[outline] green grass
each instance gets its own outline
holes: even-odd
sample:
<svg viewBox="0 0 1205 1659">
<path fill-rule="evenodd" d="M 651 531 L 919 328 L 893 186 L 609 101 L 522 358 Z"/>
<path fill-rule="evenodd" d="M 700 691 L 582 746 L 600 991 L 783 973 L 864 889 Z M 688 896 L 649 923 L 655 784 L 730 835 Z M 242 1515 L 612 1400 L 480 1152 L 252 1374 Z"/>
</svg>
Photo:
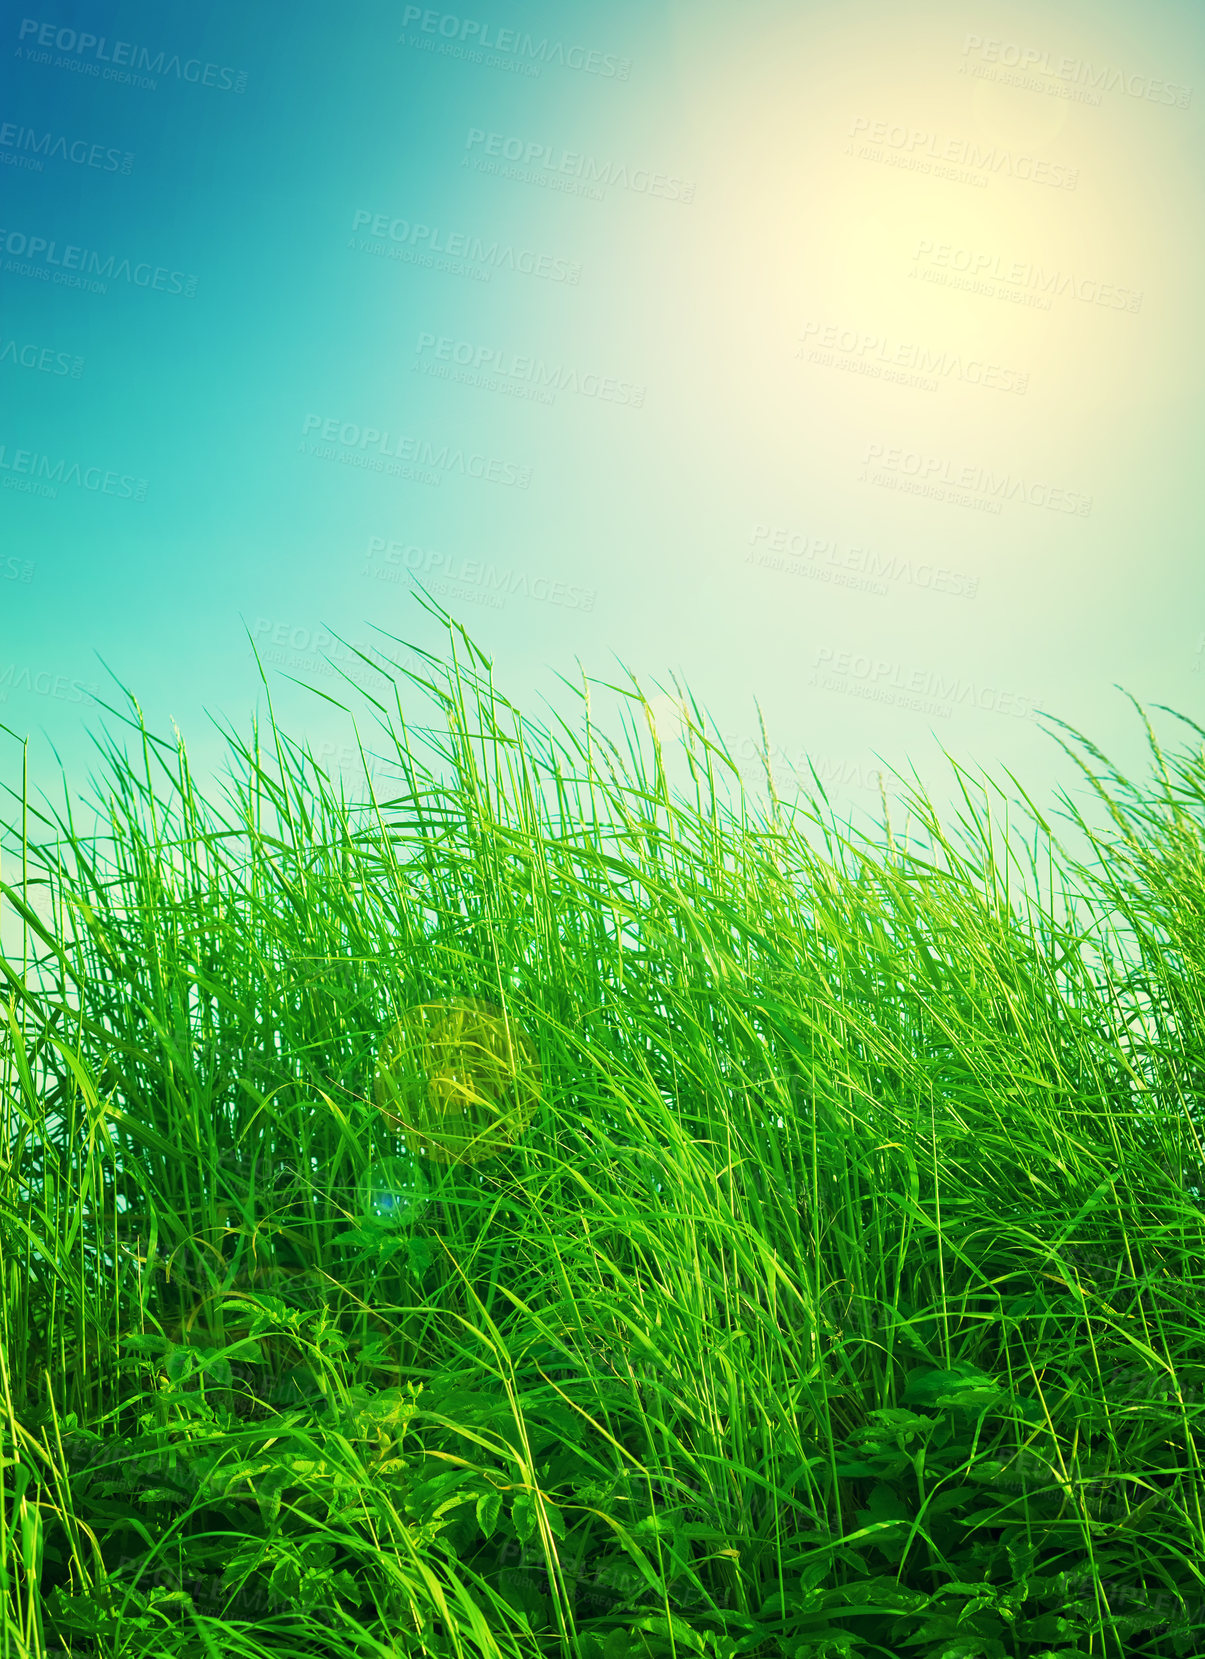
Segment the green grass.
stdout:
<svg viewBox="0 0 1205 1659">
<path fill-rule="evenodd" d="M 627 686 L 626 756 L 594 723 L 584 681 L 581 731 L 529 723 L 494 688 L 491 666 L 455 622 L 446 659 L 385 665 L 355 716 L 376 761 L 354 799 L 270 722 L 245 740 L 231 731 L 225 788 L 199 791 L 182 744 L 152 736 L 130 698 L 125 738 L 101 737 L 94 821 L 70 794 L 54 810 L 17 785 L 0 901 L 11 936 L 0 1021 L 0 1659 L 449 1655 L 753 1659 L 892 1654 L 968 1659 L 1196 1655 L 1205 1649 L 1205 1218 L 1199 1101 L 1205 1075 L 1205 749 L 1164 755 L 1150 727 L 1151 776 L 1135 784 L 1064 726 L 1099 824 L 1064 795 L 1055 814 L 954 768 L 964 806 L 945 827 L 919 787 L 901 786 L 909 833 L 856 834 L 823 799 L 728 798 L 737 771 L 695 707 L 682 746 L 693 790 L 671 791 L 643 694 Z M 422 1157 L 423 1076 L 390 1049 L 394 1116 L 373 1104 L 381 1044 L 417 1005 L 469 1000 L 501 1010 L 539 1103 L 526 1130 L 474 1163 Z M 428 766 L 407 711 L 422 695 L 443 714 Z M 1061 812 L 1091 852 L 1072 858 L 1054 825 Z M 467 1059 L 449 1090 L 484 1076 Z"/>
</svg>

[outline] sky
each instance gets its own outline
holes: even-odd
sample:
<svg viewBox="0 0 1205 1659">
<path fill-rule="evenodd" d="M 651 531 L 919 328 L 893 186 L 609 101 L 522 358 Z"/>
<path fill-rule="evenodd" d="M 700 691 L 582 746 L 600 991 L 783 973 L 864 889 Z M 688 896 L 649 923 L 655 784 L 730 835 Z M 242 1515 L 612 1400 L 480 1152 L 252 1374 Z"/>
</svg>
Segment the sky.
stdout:
<svg viewBox="0 0 1205 1659">
<path fill-rule="evenodd" d="M 561 680 L 591 676 L 600 720 L 632 670 L 673 738 L 675 677 L 705 707 L 755 790 L 762 710 L 779 782 L 811 761 L 841 811 L 877 812 L 879 773 L 915 770 L 938 801 L 955 798 L 947 761 L 1018 776 L 1038 802 L 1076 779 L 1042 712 L 1077 728 L 1125 765 L 1141 764 L 1142 730 L 1124 692 L 1200 719 L 1205 637 L 1200 490 L 1205 14 L 1189 3 L 967 4 L 752 0 L 745 4 L 466 0 L 463 12 L 388 3 L 280 8 L 26 1 L 0 23 L 0 722 L 0 781 L 18 785 L 25 738 L 34 784 L 86 786 L 95 734 L 128 687 L 156 732 L 181 731 L 201 777 L 222 762 L 217 720 L 245 732 L 265 701 L 256 647 L 281 724 L 334 767 L 354 766 L 350 720 L 328 701 L 377 682 L 352 649 L 444 651 L 446 633 L 414 597 L 420 579 L 489 655 L 498 688 L 537 719 L 582 708 Z"/>
</svg>

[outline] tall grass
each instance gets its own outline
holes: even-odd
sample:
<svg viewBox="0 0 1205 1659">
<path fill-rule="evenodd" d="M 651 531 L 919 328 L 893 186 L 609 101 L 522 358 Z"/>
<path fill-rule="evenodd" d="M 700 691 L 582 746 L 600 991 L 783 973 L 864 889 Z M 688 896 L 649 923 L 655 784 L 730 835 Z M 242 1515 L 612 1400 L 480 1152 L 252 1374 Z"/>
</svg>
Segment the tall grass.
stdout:
<svg viewBox="0 0 1205 1659">
<path fill-rule="evenodd" d="M 595 725 L 585 680 L 581 730 L 530 723 L 495 689 L 490 663 L 455 622 L 445 660 L 382 661 L 356 721 L 366 737 L 364 791 L 355 798 L 275 725 L 231 733 L 224 788 L 198 788 L 183 743 L 153 736 L 130 697 L 124 739 L 101 738 L 95 824 L 13 789 L 17 857 L 0 889 L 26 948 L 2 961 L 0 1248 L 0 1657 L 562 1655 L 585 1659 L 925 1654 L 964 1659 L 1193 1655 L 1205 1647 L 1201 1089 L 1205 1068 L 1205 750 L 1165 757 L 1150 729 L 1152 779 L 1134 785 L 1075 732 L 1060 740 L 1107 811 L 1104 831 L 1063 797 L 1095 857 L 1071 859 L 1048 813 L 955 769 L 965 808 L 947 828 L 918 786 L 905 793 L 909 834 L 857 835 L 816 795 L 726 804 L 735 766 L 692 702 L 682 746 L 693 789 L 671 791 L 651 708 L 633 681 L 625 753 Z M 373 1098 L 382 1041 L 421 1004 L 491 1006 L 538 1054 L 539 1104 L 527 1131 L 483 1162 L 426 1160 Z M 433 770 L 404 711 L 421 694 L 443 713 Z"/>
</svg>

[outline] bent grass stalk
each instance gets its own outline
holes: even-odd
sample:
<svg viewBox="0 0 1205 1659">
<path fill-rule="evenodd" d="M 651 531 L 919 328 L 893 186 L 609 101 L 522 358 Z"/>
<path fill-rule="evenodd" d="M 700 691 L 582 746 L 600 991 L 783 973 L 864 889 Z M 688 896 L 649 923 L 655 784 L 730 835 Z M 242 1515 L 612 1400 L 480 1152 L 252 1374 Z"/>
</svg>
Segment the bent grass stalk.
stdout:
<svg viewBox="0 0 1205 1659">
<path fill-rule="evenodd" d="M 108 706 L 93 808 L 32 802 L 21 785 L 0 894 L 24 941 L 4 970 L 0 1170 L 0 1659 L 48 1655 L 575 1655 L 575 1659 L 925 1653 L 1004 1659 L 1191 1654 L 1205 1633 L 1201 1094 L 1205 1073 L 1205 758 L 1153 749 L 1153 780 L 1134 785 L 1068 727 L 1065 742 L 1108 821 L 1062 801 L 1092 857 L 1071 858 L 1038 807 L 953 767 L 965 809 L 948 828 L 917 785 L 901 792 L 906 826 L 867 836 L 839 823 L 824 797 L 720 800 L 737 769 L 693 701 L 679 701 L 693 797 L 670 793 L 655 721 L 640 686 L 611 686 L 634 713 L 625 755 L 597 726 L 583 677 L 583 729 L 538 727 L 501 696 L 481 650 L 433 603 L 448 627 L 448 659 L 367 657 L 377 677 L 352 714 L 366 772 L 357 798 L 275 725 L 228 733 L 229 774 L 203 794 L 182 744 L 150 733 L 133 698 Z M 447 743 L 405 718 L 416 693 L 443 711 Z"/>
</svg>

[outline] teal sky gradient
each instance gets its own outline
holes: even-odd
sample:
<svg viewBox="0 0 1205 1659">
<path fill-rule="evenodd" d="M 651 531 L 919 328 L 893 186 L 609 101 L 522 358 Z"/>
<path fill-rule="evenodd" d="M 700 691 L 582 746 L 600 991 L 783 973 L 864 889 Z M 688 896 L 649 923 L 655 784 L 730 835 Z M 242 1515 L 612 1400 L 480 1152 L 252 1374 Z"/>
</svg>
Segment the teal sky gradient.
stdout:
<svg viewBox="0 0 1205 1659">
<path fill-rule="evenodd" d="M 876 810 L 875 753 L 949 791 L 935 738 L 969 764 L 1014 767 L 1038 795 L 1070 772 L 1027 708 L 1050 709 L 1129 761 L 1141 751 L 1137 723 L 1113 684 L 1199 716 L 1205 616 L 1200 544 L 1202 142 L 1205 18 L 1190 4 L 1029 6 L 751 4 L 483 4 L 458 13 L 371 3 L 342 16 L 307 3 L 273 17 L 225 3 L 198 11 L 91 1 L 0 30 L 1 121 L 48 139 L 42 167 L 0 166 L 0 440 L 6 481 L 21 467 L 116 479 L 111 491 L 61 482 L 56 496 L 0 490 L 0 721 L 35 738 L 35 775 L 49 775 L 52 741 L 82 783 L 104 657 L 164 732 L 177 720 L 203 771 L 219 754 L 205 709 L 245 727 L 262 695 L 246 629 L 276 668 L 336 690 L 317 647 L 335 632 L 368 644 L 375 626 L 438 650 L 443 634 L 410 597 L 410 568 L 470 574 L 438 595 L 495 659 L 498 685 L 539 717 L 542 696 L 575 710 L 554 674 L 617 677 L 616 655 L 651 682 L 679 673 L 748 760 L 761 703 L 784 762 L 813 754 L 843 808 Z M 325 422 L 388 433 L 393 461 L 403 440 L 531 480 L 526 489 L 438 467 L 432 484 L 309 454 Z M 1136 310 L 1057 293 L 1046 309 L 952 285 L 962 253 L 1142 297 Z M 116 275 L 96 294 L 30 276 L 22 250 L 32 237 L 164 271 L 162 292 Z M 153 90 L 68 69 L 101 54 L 37 44 L 44 25 L 163 56 Z M 1083 514 L 1001 497 L 980 481 L 970 507 L 913 490 L 970 473 L 1091 502 Z M 287 729 L 328 747 L 348 739 L 329 706 L 282 681 L 273 693 Z M 538 76 L 443 53 L 455 35 L 530 38 Z M 54 156 L 58 139 L 133 158 L 129 173 Z M 432 245 L 478 249 L 477 276 L 410 258 Z M 890 355 L 938 364 L 924 385 L 882 375 Z M 519 144 L 542 184 L 496 171 Z M 603 171 L 597 199 L 547 184 Z M 963 376 L 972 362 L 1026 388 L 1017 394 Z M 212 69 L 212 87 L 175 77 L 171 56 Z M 449 378 L 477 361 L 510 391 Z M 1041 86 L 1012 85 L 1009 60 L 1024 53 Z M 537 362 L 559 387 L 552 402 L 529 395 Z M 25 367 L 29 352 L 82 371 Z M 886 482 L 865 457 L 897 455 Z M 1033 181 L 1033 161 L 1075 189 Z"/>
</svg>

